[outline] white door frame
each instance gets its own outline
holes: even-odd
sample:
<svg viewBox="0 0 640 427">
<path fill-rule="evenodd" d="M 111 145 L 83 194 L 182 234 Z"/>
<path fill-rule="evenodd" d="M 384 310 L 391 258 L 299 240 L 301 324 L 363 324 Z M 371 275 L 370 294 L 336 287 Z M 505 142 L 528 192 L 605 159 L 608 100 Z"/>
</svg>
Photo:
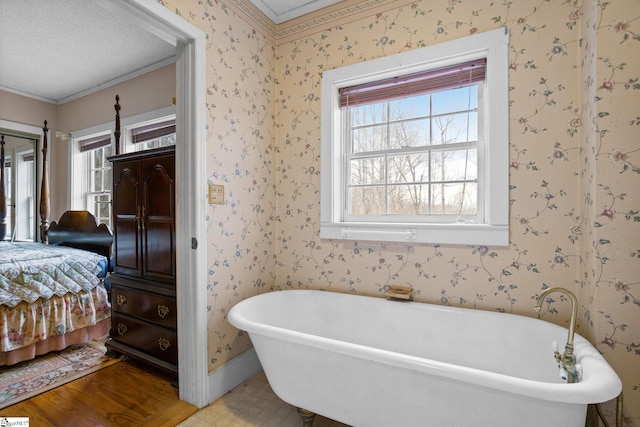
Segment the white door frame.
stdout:
<svg viewBox="0 0 640 427">
<path fill-rule="evenodd" d="M 181 399 L 200 407 L 208 404 L 207 326 L 206 311 L 206 236 L 205 225 L 206 191 L 205 161 L 206 93 L 205 64 L 206 60 L 205 33 L 153 0 L 107 0 L 106 5 L 124 19 L 133 20 L 132 24 L 146 30 L 176 47 L 177 98 L 176 115 L 176 201 L 177 299 L 178 309 L 179 395 Z"/>
</svg>

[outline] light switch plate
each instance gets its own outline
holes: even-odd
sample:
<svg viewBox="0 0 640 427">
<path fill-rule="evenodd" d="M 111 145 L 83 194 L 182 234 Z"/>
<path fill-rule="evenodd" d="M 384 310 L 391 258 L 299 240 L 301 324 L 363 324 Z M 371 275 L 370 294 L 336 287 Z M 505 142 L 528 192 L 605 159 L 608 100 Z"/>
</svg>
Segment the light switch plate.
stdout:
<svg viewBox="0 0 640 427">
<path fill-rule="evenodd" d="M 224 204 L 224 185 L 217 185 L 209 183 L 208 186 L 208 204 Z"/>
</svg>

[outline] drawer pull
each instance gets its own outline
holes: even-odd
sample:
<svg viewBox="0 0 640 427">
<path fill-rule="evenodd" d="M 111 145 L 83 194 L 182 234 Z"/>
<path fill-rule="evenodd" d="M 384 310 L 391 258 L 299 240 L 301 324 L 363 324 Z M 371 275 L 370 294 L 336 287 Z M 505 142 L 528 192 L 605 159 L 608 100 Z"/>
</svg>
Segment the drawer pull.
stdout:
<svg viewBox="0 0 640 427">
<path fill-rule="evenodd" d="M 157 310 L 158 316 L 164 319 L 169 313 L 169 309 L 167 306 L 163 305 L 158 305 Z"/>
<path fill-rule="evenodd" d="M 123 335 L 128 331 L 128 329 L 126 325 L 122 323 L 119 323 L 117 327 L 117 330 L 118 334 L 122 336 Z"/>
<path fill-rule="evenodd" d="M 169 340 L 165 338 L 160 338 L 158 341 L 159 346 L 161 350 L 165 351 L 169 349 L 171 346 L 171 344 Z"/>
<path fill-rule="evenodd" d="M 116 301 L 119 306 L 122 306 L 127 303 L 127 297 L 123 294 L 118 294 L 116 298 Z"/>
</svg>

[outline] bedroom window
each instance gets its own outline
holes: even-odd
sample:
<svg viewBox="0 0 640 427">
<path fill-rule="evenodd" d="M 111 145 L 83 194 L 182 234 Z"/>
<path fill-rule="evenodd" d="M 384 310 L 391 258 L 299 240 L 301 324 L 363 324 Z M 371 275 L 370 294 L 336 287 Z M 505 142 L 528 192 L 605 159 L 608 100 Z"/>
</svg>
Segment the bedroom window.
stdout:
<svg viewBox="0 0 640 427">
<path fill-rule="evenodd" d="M 140 151 L 177 144 L 176 143 L 176 127 L 175 118 L 172 119 L 143 125 L 137 125 L 131 128 L 131 135 L 130 140 L 132 149 L 130 151 Z"/>
<path fill-rule="evenodd" d="M 463 244 L 508 245 L 508 33 L 502 29 L 329 71 L 323 75 L 321 237 L 331 239 Z"/>
<path fill-rule="evenodd" d="M 89 211 L 95 215 L 99 222 L 111 226 L 111 191 L 112 181 L 111 164 L 107 161 L 107 157 L 113 154 L 110 135 L 106 134 L 86 139 L 80 142 L 80 150 L 83 154 L 85 167 L 84 166 L 85 176 L 83 181 L 85 209 Z"/>
<path fill-rule="evenodd" d="M 68 209 L 83 210 L 88 210 L 102 223 L 111 226 L 111 197 L 112 179 L 111 164 L 106 158 L 115 154 L 115 146 L 113 138 L 114 128 L 114 122 L 109 122 L 89 128 L 72 132 L 72 142 L 69 146 L 70 168 L 69 193 L 70 197 Z M 150 149 L 175 144 L 176 138 L 175 105 L 123 118 L 122 125 L 121 154 Z"/>
</svg>

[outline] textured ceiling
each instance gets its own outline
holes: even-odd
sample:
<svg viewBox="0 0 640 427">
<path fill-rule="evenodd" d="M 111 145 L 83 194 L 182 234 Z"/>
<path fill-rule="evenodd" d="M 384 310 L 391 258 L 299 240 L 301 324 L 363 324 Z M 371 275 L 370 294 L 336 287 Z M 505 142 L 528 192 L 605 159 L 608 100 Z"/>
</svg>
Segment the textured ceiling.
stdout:
<svg viewBox="0 0 640 427">
<path fill-rule="evenodd" d="M 96 90 L 112 81 L 139 71 L 165 65 L 174 61 L 175 48 L 114 14 L 100 5 L 100 0 L 0 0 L 0 88 L 47 101 L 60 103 L 86 92 Z"/>
<path fill-rule="evenodd" d="M 107 2 L 101 0 L 0 0 L 0 89 L 49 102 L 61 104 L 129 78 L 174 62 L 176 48 L 130 23 L 123 17 L 117 16 L 104 6 Z M 276 24 L 336 3 L 339 0 L 249 0 Z"/>
</svg>

